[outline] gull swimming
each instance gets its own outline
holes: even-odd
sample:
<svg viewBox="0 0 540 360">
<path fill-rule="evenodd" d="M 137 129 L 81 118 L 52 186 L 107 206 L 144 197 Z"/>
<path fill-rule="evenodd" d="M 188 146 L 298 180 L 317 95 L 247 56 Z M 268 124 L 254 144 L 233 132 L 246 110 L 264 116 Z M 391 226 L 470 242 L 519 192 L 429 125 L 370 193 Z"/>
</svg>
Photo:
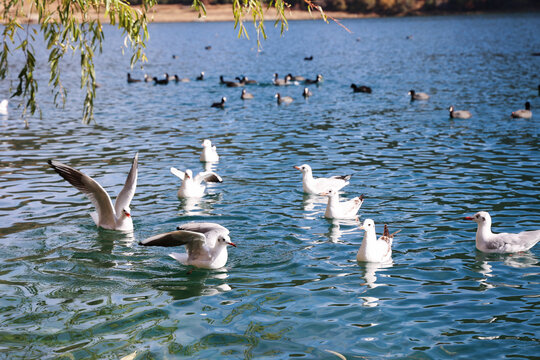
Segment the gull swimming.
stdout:
<svg viewBox="0 0 540 360">
<path fill-rule="evenodd" d="M 140 242 L 141 245 L 148 246 L 158 246 L 169 247 L 185 245 L 187 253 L 172 253 L 168 255 L 184 265 L 191 265 L 199 268 L 212 269 L 217 269 L 225 266 L 228 258 L 227 245 L 236 246 L 230 239 L 228 229 L 216 223 L 189 223 L 177 227 L 177 231 L 170 232 L 153 236 Z"/>
<path fill-rule="evenodd" d="M 339 197 L 338 190 L 331 189 L 327 192 L 320 194 L 323 195 L 328 196 L 328 201 L 325 213 L 325 218 L 336 219 L 351 219 L 355 218 L 358 212 L 364 201 L 364 196 L 362 195 L 354 198 L 347 201 L 340 202 Z"/>
<path fill-rule="evenodd" d="M 122 189 L 116 199 L 114 206 L 107 192 L 103 189 L 99 183 L 83 173 L 69 166 L 54 160 L 48 160 L 49 165 L 61 176 L 72 185 L 87 196 L 94 206 L 96 211 L 90 214 L 96 225 L 106 229 L 124 231 L 128 232 L 133 230 L 133 224 L 129 206 L 136 191 L 138 168 L 138 153 L 136 153 L 129 173 Z"/>
<path fill-rule="evenodd" d="M 219 155 L 218 155 L 216 146 L 212 146 L 212 144 L 210 140 L 209 139 L 205 139 L 202 143 L 203 150 L 200 156 L 200 161 L 203 162 L 218 162 L 219 160 Z"/>
<path fill-rule="evenodd" d="M 478 225 L 476 236 L 476 248 L 482 252 L 493 253 L 512 253 L 526 251 L 533 247 L 540 239 L 540 230 L 520 232 L 521 233 L 502 233 L 496 234 L 492 233 L 491 228 L 492 223 L 490 213 L 483 211 L 481 211 L 472 216 L 465 217 L 464 219 L 475 221 Z"/>
<path fill-rule="evenodd" d="M 311 166 L 304 164 L 300 166 L 294 166 L 294 168 L 302 172 L 303 178 L 303 189 L 305 193 L 318 195 L 322 193 L 327 192 L 332 189 L 337 191 L 350 183 L 348 181 L 351 177 L 351 175 L 337 176 L 333 176 L 329 178 L 314 178 L 313 176 Z"/>
<path fill-rule="evenodd" d="M 194 177 L 192 172 L 189 168 L 184 172 L 181 171 L 173 167 L 170 168 L 171 173 L 183 180 L 181 185 L 177 193 L 178 197 L 184 198 L 188 198 L 192 197 L 199 198 L 203 196 L 206 187 L 202 185 L 202 181 L 211 182 L 217 182 L 221 183 L 223 180 L 217 173 L 210 171 L 201 172 Z"/>
<path fill-rule="evenodd" d="M 365 231 L 364 237 L 361 245 L 357 253 L 357 261 L 364 262 L 387 263 L 392 261 L 392 246 L 394 235 L 398 233 L 400 230 L 390 234 L 387 226 L 385 223 L 383 235 L 377 239 L 375 228 L 375 222 L 371 219 L 366 219 L 359 228 L 360 229 Z"/>
</svg>

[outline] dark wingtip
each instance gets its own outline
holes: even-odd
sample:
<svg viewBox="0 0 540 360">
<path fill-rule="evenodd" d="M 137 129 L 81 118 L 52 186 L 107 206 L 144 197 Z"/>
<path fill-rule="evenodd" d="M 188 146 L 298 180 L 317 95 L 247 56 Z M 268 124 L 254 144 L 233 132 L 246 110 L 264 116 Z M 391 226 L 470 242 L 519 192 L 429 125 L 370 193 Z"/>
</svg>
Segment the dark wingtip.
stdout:
<svg viewBox="0 0 540 360">
<path fill-rule="evenodd" d="M 361 201 L 364 201 L 365 197 L 364 194 L 361 194 L 359 197 Z"/>
<path fill-rule="evenodd" d="M 390 237 L 390 235 L 387 224 L 386 225 L 385 223 L 384 228 L 383 236 L 388 237 Z"/>
<path fill-rule="evenodd" d="M 50 158 L 47 162 L 50 166 L 53 166 L 52 161 Z"/>
</svg>

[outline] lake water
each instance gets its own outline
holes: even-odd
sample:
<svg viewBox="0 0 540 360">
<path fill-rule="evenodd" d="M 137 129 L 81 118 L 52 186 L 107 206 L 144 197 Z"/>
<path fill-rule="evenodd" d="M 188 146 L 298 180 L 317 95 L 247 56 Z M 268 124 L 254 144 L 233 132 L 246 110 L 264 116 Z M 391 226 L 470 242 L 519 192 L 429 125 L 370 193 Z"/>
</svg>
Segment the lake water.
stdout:
<svg viewBox="0 0 540 360">
<path fill-rule="evenodd" d="M 487 255 L 474 250 L 476 224 L 460 219 L 482 209 L 491 212 L 496 232 L 540 229 L 540 132 L 537 113 L 531 120 L 511 120 L 509 115 L 530 100 L 534 113 L 540 106 L 538 94 L 540 59 L 530 53 L 540 51 L 540 15 L 509 15 L 352 20 L 342 21 L 354 33 L 317 21 L 292 22 L 282 38 L 275 29 L 258 53 L 255 42 L 237 39 L 232 23 L 157 24 L 150 26 L 149 63 L 130 72 L 138 79 L 146 72 L 159 77 L 164 71 L 193 79 L 204 70 L 207 80 L 159 86 L 126 83 L 130 56 L 121 56 L 121 35 L 108 29 L 104 53 L 97 61 L 98 93 L 95 124 L 82 125 L 78 81 L 78 57 L 65 64 L 65 82 L 72 90 L 65 110 L 53 108 L 46 84 L 46 66 L 42 64 L 40 96 L 44 119 L 32 118 L 27 130 L 13 105 L 8 116 L 1 117 L 0 174 L 0 358 L 115 359 L 130 355 L 138 359 L 196 358 L 201 359 L 323 359 L 384 358 L 442 359 L 447 358 L 531 358 L 539 354 L 540 247 L 515 255 Z M 379 235 L 385 222 L 392 231 L 401 230 L 394 242 L 393 267 L 358 264 L 355 257 L 364 234 L 353 221 L 331 221 L 324 218 L 325 199 L 302 195 L 301 174 L 292 166 L 310 163 L 316 176 L 353 173 L 351 184 L 343 189 L 342 198 L 366 194 L 360 217 L 374 219 Z M 190 221 L 214 221 L 227 227 L 238 247 L 229 249 L 229 262 L 223 271 L 192 271 L 167 256 L 171 248 L 144 248 L 137 242 Z M 135 152 L 139 152 L 139 183 L 131 206 L 135 229 L 133 235 L 97 229 L 88 214 L 93 209 L 89 201 L 47 166 L 48 158 L 68 163 L 97 179 L 114 197 L 122 187 Z M 200 202 L 181 202 L 176 195 L 179 183 L 168 167 L 201 171 L 200 144 L 205 137 L 214 140 L 222 159 L 214 168 L 225 182 L 209 186 L 208 193 Z M 320 72 L 325 78 L 321 86 L 309 86 L 314 95 L 307 101 L 301 97 L 303 86 L 273 87 L 271 81 L 273 72 L 314 77 Z M 248 88 L 255 100 L 240 101 L 240 89 L 218 86 L 219 74 L 230 80 L 242 74 L 261 82 Z M 471 120 L 450 120 L 447 109 L 450 105 L 473 112 Z M 411 103 L 406 93 L 411 89 L 430 93 L 430 101 Z M 352 82 L 372 86 L 373 94 L 353 94 L 349 87 Z M 277 106 L 274 96 L 276 91 L 295 98 L 290 106 Z M 209 107 L 224 95 L 228 100 L 225 111 Z M 1 83 L 4 98 L 9 84 Z"/>
</svg>

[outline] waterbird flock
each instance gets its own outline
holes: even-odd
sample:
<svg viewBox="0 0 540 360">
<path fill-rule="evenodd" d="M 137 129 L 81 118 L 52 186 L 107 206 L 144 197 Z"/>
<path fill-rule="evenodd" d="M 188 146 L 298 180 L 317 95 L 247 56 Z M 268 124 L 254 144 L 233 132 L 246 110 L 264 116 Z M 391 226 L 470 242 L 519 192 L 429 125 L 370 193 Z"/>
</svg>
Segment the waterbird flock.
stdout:
<svg viewBox="0 0 540 360">
<path fill-rule="evenodd" d="M 298 75 L 295 76 L 290 73 L 283 78 L 279 77 L 278 73 L 274 73 L 271 84 L 278 86 L 299 85 L 302 83 L 306 85 L 318 85 L 322 84 L 324 78 L 321 74 L 317 74 L 314 80 Z M 259 84 L 256 80 L 250 79 L 243 75 L 234 77 L 236 81 L 225 80 L 224 75 L 219 75 L 219 84 L 229 87 L 244 87 L 247 85 Z M 151 77 L 147 74 L 144 74 L 144 82 L 154 81 L 154 85 L 167 85 L 169 81 L 180 82 L 189 82 L 189 78 L 181 78 L 177 75 L 169 76 L 168 73 L 164 73 L 163 78 Z M 531 104 L 528 100 L 525 104 L 525 108 L 511 112 L 510 117 L 515 118 L 529 119 L 532 118 Z M 449 108 L 449 117 L 453 119 L 471 119 L 472 113 L 467 110 L 455 110 L 453 104 Z M 424 92 L 418 92 L 412 89 L 408 92 L 411 102 L 418 101 L 426 101 L 430 99 L 430 95 Z M 373 91 L 371 87 L 364 85 L 359 85 L 352 83 L 350 87 L 354 93 L 360 93 L 371 94 Z M 295 99 L 290 96 L 283 96 L 277 91 L 275 95 L 278 105 L 292 103 Z M 241 92 L 240 97 L 243 100 L 255 99 L 255 96 L 244 88 Z M 210 107 L 225 109 L 226 97 L 222 97 L 220 102 L 213 102 Z M 302 95 L 306 100 L 314 94 L 306 86 L 303 90 Z M 134 79 L 129 72 L 127 78 L 127 83 L 136 83 L 143 82 L 139 79 Z M 200 81 L 205 80 L 205 72 L 202 72 L 194 79 Z M 540 97 L 540 84 L 538 90 Z"/>
<path fill-rule="evenodd" d="M 229 230 L 219 224 L 208 222 L 194 222 L 179 226 L 176 231 L 155 235 L 140 242 L 141 245 L 171 247 L 184 245 L 187 253 L 171 253 L 170 256 L 182 264 L 207 269 L 216 269 L 225 266 L 228 258 L 227 245 L 236 246 L 229 237 Z M 129 206 L 136 190 L 138 170 L 138 154 L 135 154 L 129 173 L 124 186 L 118 195 L 114 207 L 108 194 L 97 182 L 87 175 L 69 166 L 54 160 L 49 160 L 50 167 L 72 185 L 88 197 L 96 209 L 91 215 L 97 226 L 106 229 L 133 232 L 133 224 Z M 359 223 L 357 214 L 365 200 L 363 195 L 344 201 L 339 201 L 339 190 L 348 185 L 352 175 L 346 175 L 314 178 L 310 165 L 304 164 L 293 167 L 302 173 L 302 185 L 304 193 L 327 196 L 328 200 L 324 217 L 332 219 L 355 219 Z M 540 239 L 540 230 L 522 232 L 515 234 L 506 233 L 494 234 L 491 230 L 491 218 L 488 212 L 481 211 L 472 216 L 463 219 L 475 221 L 478 225 L 476 236 L 476 248 L 481 251 L 491 253 L 512 253 L 530 250 Z M 392 246 L 394 237 L 400 230 L 390 234 L 386 223 L 382 236 L 377 239 L 374 220 L 367 218 L 359 228 L 365 232 L 356 257 L 359 262 L 392 263 Z M 190 169 L 183 172 L 171 166 L 170 171 L 182 180 L 182 184 L 177 194 L 179 198 L 199 198 L 204 196 L 205 187 L 201 182 L 224 182 L 216 172 L 204 171 L 195 176 Z M 203 149 L 200 156 L 202 162 L 217 163 L 219 159 L 217 149 L 208 138 L 201 143 Z"/>
</svg>

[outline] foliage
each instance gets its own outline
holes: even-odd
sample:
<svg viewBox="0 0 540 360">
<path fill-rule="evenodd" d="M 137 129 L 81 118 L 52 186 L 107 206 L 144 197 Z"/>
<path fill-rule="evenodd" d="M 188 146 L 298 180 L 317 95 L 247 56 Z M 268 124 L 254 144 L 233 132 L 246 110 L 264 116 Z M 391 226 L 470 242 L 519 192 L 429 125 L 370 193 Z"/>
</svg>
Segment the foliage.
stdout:
<svg viewBox="0 0 540 360">
<path fill-rule="evenodd" d="M 54 102 L 57 106 L 65 103 L 67 93 L 61 82 L 61 61 L 67 53 L 75 53 L 80 55 L 81 76 L 81 88 L 85 90 L 86 95 L 84 100 L 82 120 L 85 124 L 93 120 L 93 107 L 96 90 L 96 80 L 94 64 L 94 55 L 102 50 L 104 36 L 102 21 L 106 21 L 122 30 L 125 36 L 124 45 L 132 50 L 131 67 L 139 61 L 147 61 L 144 52 L 145 44 L 149 37 L 147 26 L 148 22 L 147 13 L 155 5 L 157 0 L 142 0 L 137 8 L 131 5 L 125 0 L 4 0 L 4 8 L 0 10 L 4 24 L 2 31 L 3 43 L 0 49 L 0 80 L 7 79 L 9 72 L 9 59 L 12 54 L 22 54 L 24 60 L 20 65 L 17 76 L 18 82 L 10 97 L 20 97 L 23 108 L 23 118 L 27 111 L 33 115 L 38 109 L 36 97 L 38 90 L 38 82 L 36 78 L 36 52 L 34 45 L 41 34 L 45 43 L 50 71 L 49 83 L 54 94 Z M 258 44 L 261 37 L 266 38 L 264 27 L 264 6 L 262 0 L 233 0 L 233 11 L 235 23 L 239 36 L 249 37 L 243 20 L 250 15 L 256 28 Z M 282 32 L 288 27 L 284 11 L 287 6 L 284 0 L 271 0 L 266 7 L 273 7 L 277 10 L 278 18 L 275 24 L 280 26 Z M 199 11 L 199 16 L 207 14 L 202 0 L 193 0 L 192 6 Z M 37 27 L 27 24 L 33 19 L 37 22 Z"/>
</svg>

